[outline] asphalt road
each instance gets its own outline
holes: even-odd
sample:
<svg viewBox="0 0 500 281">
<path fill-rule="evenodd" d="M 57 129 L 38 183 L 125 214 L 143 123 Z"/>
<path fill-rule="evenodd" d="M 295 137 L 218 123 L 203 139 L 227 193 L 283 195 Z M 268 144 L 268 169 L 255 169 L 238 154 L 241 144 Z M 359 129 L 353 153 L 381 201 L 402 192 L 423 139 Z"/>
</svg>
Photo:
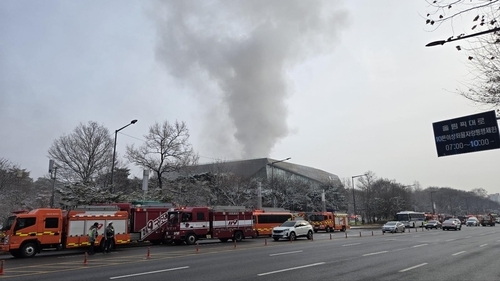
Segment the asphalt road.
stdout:
<svg viewBox="0 0 500 281">
<path fill-rule="evenodd" d="M 122 248 L 110 254 L 98 254 L 88 257 L 86 264 L 82 252 L 60 252 L 56 254 L 45 254 L 29 259 L 15 259 L 5 255 L 4 270 L 0 280 L 117 280 L 279 280 L 458 280 L 500 280 L 500 269 L 497 264 L 500 247 L 500 227 L 463 227 L 462 231 L 422 230 L 403 233 L 382 235 L 379 229 L 369 230 L 350 230 L 346 239 L 345 233 L 316 233 L 313 241 L 302 238 L 294 242 L 284 241 L 275 242 L 270 239 L 248 239 L 240 243 L 208 243 L 197 246 L 161 246 Z"/>
</svg>

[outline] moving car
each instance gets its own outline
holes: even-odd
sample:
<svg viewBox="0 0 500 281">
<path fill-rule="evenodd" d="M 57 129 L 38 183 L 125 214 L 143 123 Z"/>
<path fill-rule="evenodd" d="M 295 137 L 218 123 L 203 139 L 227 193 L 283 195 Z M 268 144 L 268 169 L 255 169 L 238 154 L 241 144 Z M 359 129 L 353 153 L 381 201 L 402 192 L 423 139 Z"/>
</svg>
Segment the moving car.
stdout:
<svg viewBox="0 0 500 281">
<path fill-rule="evenodd" d="M 304 220 L 293 220 L 291 221 L 287 221 L 277 227 L 274 227 L 272 231 L 272 236 L 275 242 L 281 239 L 286 239 L 292 241 L 299 237 L 305 237 L 310 240 L 313 238 L 313 227 L 308 221 Z"/>
<path fill-rule="evenodd" d="M 452 229 L 457 230 L 461 230 L 461 224 L 460 220 L 456 219 L 448 219 L 442 223 L 442 229 L 444 230 L 448 230 Z"/>
<path fill-rule="evenodd" d="M 396 221 L 390 221 L 388 222 L 382 226 L 382 231 L 383 233 L 388 232 L 394 233 L 401 232 L 405 232 L 405 226 L 402 222 Z"/>
<path fill-rule="evenodd" d="M 479 226 L 480 224 L 479 220 L 475 217 L 469 217 L 466 222 L 466 226 Z"/>
<path fill-rule="evenodd" d="M 425 226 L 426 229 L 438 229 L 442 227 L 442 225 L 439 221 L 435 220 L 430 220 L 430 222 L 429 220 Z"/>
</svg>

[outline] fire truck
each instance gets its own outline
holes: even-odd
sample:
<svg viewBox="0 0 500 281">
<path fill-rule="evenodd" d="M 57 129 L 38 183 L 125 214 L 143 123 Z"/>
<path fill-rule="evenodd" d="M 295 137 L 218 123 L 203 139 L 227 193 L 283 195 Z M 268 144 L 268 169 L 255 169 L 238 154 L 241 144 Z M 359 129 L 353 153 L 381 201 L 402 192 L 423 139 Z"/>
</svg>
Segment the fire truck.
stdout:
<svg viewBox="0 0 500 281">
<path fill-rule="evenodd" d="M 134 202 L 130 203 L 112 203 L 111 205 L 116 205 L 119 209 L 128 213 L 129 219 L 128 230 L 130 234 L 130 241 L 148 241 L 156 245 L 160 244 L 164 241 L 165 227 L 169 210 L 173 210 L 174 208 L 173 204 L 169 203 L 151 202 Z"/>
<path fill-rule="evenodd" d="M 230 239 L 239 243 L 244 238 L 256 236 L 253 228 L 252 211 L 248 210 L 241 206 L 217 206 L 212 208 L 208 207 L 187 207 L 177 208 L 168 212 L 168 218 L 166 218 L 166 230 L 165 237 L 168 241 L 172 241 L 176 244 L 184 244 L 193 245 L 200 239 L 218 239 L 222 242 L 226 242 Z"/>
<path fill-rule="evenodd" d="M 15 257 L 32 257 L 39 253 L 44 249 L 59 249 L 57 250 L 86 247 L 89 247 L 88 234 L 91 226 L 96 222 L 98 223 L 98 234 L 95 244 L 102 248 L 104 241 L 103 232 L 108 223 L 112 221 L 115 231 L 115 235 L 112 246 L 128 243 L 130 239 L 127 226 L 128 222 L 128 213 L 125 211 L 120 211 L 118 207 L 114 206 L 82 206 L 69 211 L 51 208 L 44 208 L 27 211 L 15 212 L 13 216 L 8 217 L 0 232 L 0 251 L 10 252 Z"/>
<path fill-rule="evenodd" d="M 344 213 L 324 212 L 317 212 L 313 213 L 308 213 L 307 216 L 308 221 L 310 222 L 314 229 L 314 232 L 323 231 L 330 232 L 334 232 L 335 230 L 340 231 L 345 231 L 350 228 L 348 221 L 348 215 Z"/>
</svg>

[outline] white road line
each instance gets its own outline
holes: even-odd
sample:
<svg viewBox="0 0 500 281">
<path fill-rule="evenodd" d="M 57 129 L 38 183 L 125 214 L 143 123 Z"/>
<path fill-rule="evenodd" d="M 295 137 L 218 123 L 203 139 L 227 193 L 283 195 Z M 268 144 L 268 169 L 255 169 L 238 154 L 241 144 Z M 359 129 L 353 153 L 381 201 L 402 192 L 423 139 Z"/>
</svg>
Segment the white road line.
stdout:
<svg viewBox="0 0 500 281">
<path fill-rule="evenodd" d="M 297 251 L 285 252 L 279 253 L 271 254 L 268 256 L 275 256 L 284 255 L 298 253 L 303 252 L 303 250 L 299 250 Z"/>
<path fill-rule="evenodd" d="M 345 246 L 343 247 L 347 246 L 350 246 L 359 245 L 362 243 L 353 243 L 351 244 L 345 244 L 341 246 Z"/>
<path fill-rule="evenodd" d="M 467 251 L 462 251 L 460 252 L 459 252 L 452 254 L 453 256 L 462 254 L 466 252 Z"/>
<path fill-rule="evenodd" d="M 362 255 L 363 256 L 368 256 L 380 254 L 389 252 L 387 251 L 380 251 L 382 252 L 378 252 L 370 253 Z"/>
<path fill-rule="evenodd" d="M 487 244 L 483 244 L 478 247 L 483 247 L 489 245 Z"/>
<path fill-rule="evenodd" d="M 403 250 L 407 250 L 407 248 L 398 248 L 400 249 L 395 249 L 391 251 L 394 252 L 395 252 Z"/>
<path fill-rule="evenodd" d="M 424 246 L 429 245 L 427 244 L 421 244 L 413 246 L 413 248 Z"/>
<path fill-rule="evenodd" d="M 427 263 L 423 263 L 418 265 L 417 265 L 401 270 L 398 272 L 403 272 L 411 270 L 422 266 L 427 265 Z"/>
<path fill-rule="evenodd" d="M 311 267 L 319 265 L 322 265 L 326 263 L 324 262 L 321 262 L 317 263 L 306 265 L 290 268 L 268 272 L 257 274 L 257 276 L 263 276 L 277 273 L 294 270 L 304 268 Z"/>
<path fill-rule="evenodd" d="M 456 240 L 457 239 L 447 239 L 449 240 L 445 240 L 445 242 L 448 242 Z"/>
<path fill-rule="evenodd" d="M 170 271 L 185 269 L 189 268 L 189 266 L 183 266 L 185 267 L 180 267 L 167 269 L 154 271 L 145 272 L 133 274 L 118 276 L 110 277 L 109 279 L 113 280 L 114 279 L 118 279 L 131 277 L 144 275 L 153 274 Z"/>
<path fill-rule="evenodd" d="M 473 237 L 471 236 L 465 236 L 467 237 L 463 237 L 467 239 Z"/>
</svg>

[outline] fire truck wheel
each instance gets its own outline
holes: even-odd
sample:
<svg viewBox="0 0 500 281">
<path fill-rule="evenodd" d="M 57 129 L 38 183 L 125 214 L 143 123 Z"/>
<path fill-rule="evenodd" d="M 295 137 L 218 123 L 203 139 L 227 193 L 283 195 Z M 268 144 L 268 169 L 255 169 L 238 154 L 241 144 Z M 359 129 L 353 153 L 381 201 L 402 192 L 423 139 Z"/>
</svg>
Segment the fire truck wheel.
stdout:
<svg viewBox="0 0 500 281">
<path fill-rule="evenodd" d="M 197 239 L 196 235 L 192 233 L 190 234 L 188 234 L 186 238 L 186 243 L 189 245 L 194 245 L 196 243 Z"/>
<path fill-rule="evenodd" d="M 326 230 L 327 234 L 328 232 L 332 232 L 331 228 L 328 226 L 327 225 Z"/>
<path fill-rule="evenodd" d="M 313 234 L 312 231 L 308 231 L 307 235 L 307 239 L 310 240 L 313 238 Z"/>
<path fill-rule="evenodd" d="M 296 236 L 295 232 L 291 232 L 289 238 L 290 241 L 292 241 L 296 240 Z"/>
<path fill-rule="evenodd" d="M 243 235 L 240 231 L 236 231 L 234 234 L 233 241 L 240 242 L 243 240 Z"/>
<path fill-rule="evenodd" d="M 33 243 L 27 243 L 23 245 L 20 251 L 20 255 L 25 258 L 33 257 L 36 255 L 37 249 L 35 244 Z"/>
</svg>

